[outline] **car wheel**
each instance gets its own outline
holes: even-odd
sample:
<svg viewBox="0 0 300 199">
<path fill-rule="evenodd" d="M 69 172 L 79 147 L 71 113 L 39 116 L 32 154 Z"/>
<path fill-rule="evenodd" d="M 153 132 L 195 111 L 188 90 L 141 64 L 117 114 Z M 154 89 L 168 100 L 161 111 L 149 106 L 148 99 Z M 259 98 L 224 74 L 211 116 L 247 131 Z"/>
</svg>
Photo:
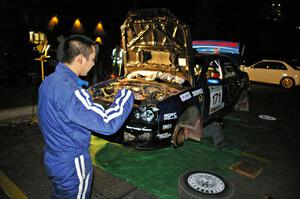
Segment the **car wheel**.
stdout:
<svg viewBox="0 0 300 199">
<path fill-rule="evenodd" d="M 230 185 L 227 180 L 220 176 L 211 172 L 194 170 L 189 170 L 180 175 L 178 182 L 178 193 L 180 199 L 213 199 L 211 198 L 227 199 L 231 197 L 233 193 L 232 189 Z"/>
<path fill-rule="evenodd" d="M 281 85 L 283 88 L 287 88 L 288 89 L 293 87 L 294 85 L 294 80 L 292 78 L 288 77 L 284 77 L 281 81 Z"/>
</svg>

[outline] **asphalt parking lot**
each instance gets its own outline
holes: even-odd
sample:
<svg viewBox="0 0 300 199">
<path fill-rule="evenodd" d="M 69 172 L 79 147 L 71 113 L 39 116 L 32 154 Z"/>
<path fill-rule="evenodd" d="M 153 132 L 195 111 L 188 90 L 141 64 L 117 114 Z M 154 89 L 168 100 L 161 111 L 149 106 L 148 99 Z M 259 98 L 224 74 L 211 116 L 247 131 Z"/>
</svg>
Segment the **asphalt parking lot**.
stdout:
<svg viewBox="0 0 300 199">
<path fill-rule="evenodd" d="M 251 85 L 250 100 L 250 112 L 233 112 L 224 118 L 224 122 L 225 130 L 231 143 L 233 148 L 237 148 L 243 152 L 258 157 L 266 163 L 257 177 L 253 179 L 229 169 L 225 177 L 229 182 L 233 190 L 231 198 L 240 199 L 258 199 L 262 198 L 285 199 L 296 199 L 300 194 L 299 186 L 300 170 L 300 163 L 298 155 L 300 147 L 300 137 L 299 132 L 300 126 L 298 109 L 300 105 L 300 89 L 285 90 L 280 87 L 253 83 Z M 31 111 L 26 118 L 19 118 L 18 120 L 2 121 L 0 127 L 0 138 L 1 142 L 0 161 L 1 181 L 0 198 L 4 198 L 8 195 L 3 193 L 10 189 L 19 190 L 19 198 L 27 198 L 34 199 L 49 198 L 49 194 L 51 187 L 43 168 L 42 156 L 43 148 L 43 142 L 37 123 L 29 124 L 31 117 Z M 95 167 L 95 172 L 92 198 L 163 198 L 157 192 L 154 194 L 150 191 L 140 188 L 138 184 L 130 184 L 127 179 L 122 179 L 117 177 L 103 168 Z M 4 96 L 3 99 L 11 99 L 10 104 L 8 101 L 2 102 L 1 110 L 13 103 L 9 108 L 13 108 L 19 104 L 23 106 L 30 106 L 32 101 L 32 90 L 28 89 L 27 94 L 24 88 L 21 92 L 23 97 L 18 97 Z M 259 115 L 266 115 L 274 117 L 277 120 L 267 120 L 259 118 Z M 15 187 L 3 184 L 4 175 Z M 8 95 L 19 94 L 16 90 L 10 94 L 7 92 L 2 92 Z"/>
</svg>

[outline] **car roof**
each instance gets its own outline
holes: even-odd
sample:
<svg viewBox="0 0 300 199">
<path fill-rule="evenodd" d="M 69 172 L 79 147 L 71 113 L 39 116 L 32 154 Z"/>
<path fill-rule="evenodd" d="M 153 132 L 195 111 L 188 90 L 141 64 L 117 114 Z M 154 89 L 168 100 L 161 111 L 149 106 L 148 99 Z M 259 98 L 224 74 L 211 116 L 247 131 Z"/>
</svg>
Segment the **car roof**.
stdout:
<svg viewBox="0 0 300 199">
<path fill-rule="evenodd" d="M 251 64 L 249 64 L 249 66 L 257 64 L 263 62 L 271 62 L 286 63 L 287 65 L 287 62 L 283 60 L 269 59 L 262 59 L 260 60 L 255 62 Z"/>
<path fill-rule="evenodd" d="M 220 58 L 231 59 L 229 60 L 233 61 L 232 57 L 229 56 L 224 54 L 214 54 L 200 53 L 195 53 L 195 57 L 198 58 L 206 57 L 210 58 L 217 57 L 215 58 Z"/>
<path fill-rule="evenodd" d="M 263 59 L 259 61 L 266 61 L 279 62 L 286 62 L 284 60 L 280 60 L 270 59 Z"/>
</svg>

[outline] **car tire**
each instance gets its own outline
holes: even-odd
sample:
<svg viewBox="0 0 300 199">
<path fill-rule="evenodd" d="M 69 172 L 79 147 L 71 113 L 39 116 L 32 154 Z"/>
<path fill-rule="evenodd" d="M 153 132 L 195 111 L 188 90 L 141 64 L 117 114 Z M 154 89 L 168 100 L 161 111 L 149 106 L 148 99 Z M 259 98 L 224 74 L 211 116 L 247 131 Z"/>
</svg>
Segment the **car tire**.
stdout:
<svg viewBox="0 0 300 199">
<path fill-rule="evenodd" d="M 280 83 L 283 88 L 289 89 L 293 87 L 295 83 L 293 78 L 289 77 L 284 77 L 281 81 Z"/>
<path fill-rule="evenodd" d="M 178 195 L 180 199 L 210 199 L 214 198 L 221 199 L 229 199 L 233 195 L 233 191 L 231 186 L 227 180 L 220 176 L 211 172 L 195 170 L 189 170 L 180 175 L 178 182 Z"/>
<path fill-rule="evenodd" d="M 182 126 L 177 125 L 174 130 L 174 132 L 172 136 L 172 143 L 175 148 L 182 146 L 184 142 L 186 139 L 184 132 L 184 128 L 180 127 Z"/>
</svg>

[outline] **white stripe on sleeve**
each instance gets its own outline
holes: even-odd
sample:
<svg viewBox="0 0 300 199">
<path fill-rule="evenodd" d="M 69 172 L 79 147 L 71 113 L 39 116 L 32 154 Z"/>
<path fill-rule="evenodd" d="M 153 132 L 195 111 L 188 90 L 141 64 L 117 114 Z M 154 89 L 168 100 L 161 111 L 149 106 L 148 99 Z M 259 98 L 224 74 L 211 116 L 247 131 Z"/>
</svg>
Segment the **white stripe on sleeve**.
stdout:
<svg viewBox="0 0 300 199">
<path fill-rule="evenodd" d="M 116 99 L 115 102 L 118 102 L 115 107 L 107 109 L 105 112 L 99 107 L 94 105 L 89 102 L 88 98 L 84 98 L 79 91 L 80 90 L 76 90 L 75 93 L 76 96 L 88 110 L 91 110 L 103 117 L 104 122 L 108 123 L 111 120 L 119 116 L 123 113 L 124 107 L 125 102 L 128 100 L 132 92 L 129 90 L 126 92 L 124 88 L 121 92 L 121 96 Z M 108 116 L 107 113 L 113 112 L 111 111 L 116 111 L 116 112 Z M 123 98 L 124 94 L 126 96 Z M 118 104 L 121 103 L 121 105 Z"/>
</svg>

